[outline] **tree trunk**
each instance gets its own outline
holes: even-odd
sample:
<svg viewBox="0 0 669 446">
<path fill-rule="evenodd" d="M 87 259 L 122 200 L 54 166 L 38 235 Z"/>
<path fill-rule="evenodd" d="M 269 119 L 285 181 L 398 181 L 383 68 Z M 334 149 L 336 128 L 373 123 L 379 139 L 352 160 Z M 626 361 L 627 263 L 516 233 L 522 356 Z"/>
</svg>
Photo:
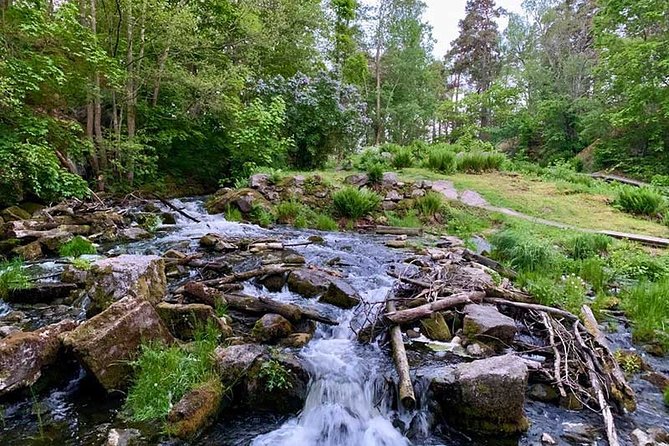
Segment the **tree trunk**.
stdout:
<svg viewBox="0 0 669 446">
<path fill-rule="evenodd" d="M 169 56 L 170 46 L 168 45 L 161 54 L 159 60 L 158 74 L 154 86 L 152 100 L 152 106 L 156 107 L 158 102 L 159 94 L 161 83 L 162 76 L 168 56 Z"/>
<path fill-rule="evenodd" d="M 399 385 L 398 385 L 400 400 L 407 410 L 413 410 L 416 405 L 416 400 L 410 374 L 410 370 L 403 340 L 401 328 L 397 325 L 395 325 L 390 328 L 389 332 L 393 358 L 399 378 Z M 388 313 L 396 312 L 395 304 L 389 300 L 386 303 L 386 309 Z"/>
<path fill-rule="evenodd" d="M 477 303 L 482 301 L 485 297 L 485 292 L 474 291 L 472 292 L 465 292 L 457 294 L 423 305 L 417 307 L 399 311 L 389 312 L 384 315 L 387 320 L 397 325 L 408 324 L 424 318 L 430 317 L 434 313 L 458 306 L 470 303 Z"/>
</svg>

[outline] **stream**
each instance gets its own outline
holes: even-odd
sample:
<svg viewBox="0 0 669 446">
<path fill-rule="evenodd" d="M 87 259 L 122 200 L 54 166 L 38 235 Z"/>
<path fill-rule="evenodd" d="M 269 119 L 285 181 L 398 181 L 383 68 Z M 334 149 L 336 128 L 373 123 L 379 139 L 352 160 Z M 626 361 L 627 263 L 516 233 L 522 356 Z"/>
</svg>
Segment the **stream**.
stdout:
<svg viewBox="0 0 669 446">
<path fill-rule="evenodd" d="M 193 444 L 199 445 L 280 446 L 320 446 L 491 445 L 537 445 L 544 431 L 557 438 L 564 432 L 564 423 L 582 423 L 601 427 L 600 415 L 587 411 L 568 411 L 551 404 L 527 400 L 526 410 L 531 422 L 531 429 L 518 439 L 473 439 L 445 428 L 432 429 L 425 382 L 416 381 L 418 408 L 412 411 L 399 409 L 393 378 L 394 370 L 390 356 L 377 344 L 363 345 L 356 341 L 353 326 L 360 322 L 361 311 L 341 309 L 306 299 L 285 289 L 275 294 L 247 283 L 244 293 L 254 295 L 268 295 L 275 299 L 314 308 L 338 320 L 340 326 L 330 327 L 320 324 L 312 340 L 299 353 L 310 375 L 309 391 L 303 408 L 295 417 L 249 411 L 225 414 Z M 311 264 L 324 266 L 335 257 L 340 259 L 338 267 L 367 304 L 384 300 L 394 281 L 385 273 L 391 265 L 401 263 L 406 256 L 405 252 L 384 247 L 383 237 L 348 233 L 321 233 L 317 231 L 282 228 L 267 230 L 251 225 L 228 222 L 220 215 L 207 215 L 199 198 L 174 202 L 202 222 L 196 224 L 178 215 L 176 225 L 162 227 L 155 239 L 123 245 L 105 247 L 106 254 L 161 254 L 172 248 L 185 252 L 197 250 L 200 237 L 208 233 L 219 233 L 228 236 L 267 236 L 288 243 L 304 242 L 309 236 L 320 235 L 325 242 L 294 248 Z M 15 399 L 0 402 L 0 445 L 104 445 L 110 428 L 130 426 L 119 417 L 123 402 L 123 395 L 106 396 L 76 363 L 71 363 L 42 387 L 36 386 L 33 392 Z M 623 444 L 628 444 L 629 432 L 635 428 L 663 427 L 669 431 L 669 421 L 658 391 L 636 376 L 631 382 L 639 397 L 639 411 L 618 423 Z M 611 337 L 615 345 L 631 348 L 629 332 L 620 327 Z M 658 372 L 669 373 L 669 360 L 653 358 L 652 364 Z M 80 308 L 59 308 L 57 314 L 81 315 Z M 46 261 L 42 268 L 46 272 L 58 271 L 62 266 Z M 151 441 L 144 444 L 184 444 L 164 439 Z M 14 309 L 0 302 L 0 316 Z M 35 327 L 48 323 L 35 316 Z M 52 310 L 38 307 L 37 312 Z M 248 267 L 241 262 L 236 268 Z"/>
</svg>

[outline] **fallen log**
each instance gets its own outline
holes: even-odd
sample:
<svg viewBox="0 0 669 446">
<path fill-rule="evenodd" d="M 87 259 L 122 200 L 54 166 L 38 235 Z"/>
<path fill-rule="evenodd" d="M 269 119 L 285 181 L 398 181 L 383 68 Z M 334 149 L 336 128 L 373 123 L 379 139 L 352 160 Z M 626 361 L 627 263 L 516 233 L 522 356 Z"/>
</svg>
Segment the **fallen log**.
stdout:
<svg viewBox="0 0 669 446">
<path fill-rule="evenodd" d="M 299 322 L 306 319 L 324 323 L 328 325 L 338 325 L 338 322 L 312 309 L 304 308 L 294 304 L 280 302 L 267 297 L 257 297 L 239 294 L 225 294 L 213 288 L 209 287 L 203 282 L 189 282 L 184 287 L 185 293 L 196 298 L 201 302 L 211 306 L 224 305 L 233 310 L 255 314 L 262 314 L 273 313 L 278 314 L 293 322 Z"/>
<path fill-rule="evenodd" d="M 390 341 L 393 358 L 399 379 L 399 383 L 398 387 L 400 400 L 405 408 L 412 411 L 416 405 L 416 400 L 414 390 L 411 379 L 409 366 L 400 326 L 395 325 L 390 328 Z M 387 312 L 391 313 L 396 311 L 395 303 L 391 300 L 387 300 L 386 305 Z"/>
<path fill-rule="evenodd" d="M 578 317 L 567 311 L 552 307 L 537 304 L 533 304 L 522 302 L 512 301 L 500 298 L 492 298 L 486 297 L 483 302 L 499 305 L 504 305 L 511 306 L 528 310 L 531 310 L 543 312 L 554 315 L 563 317 L 572 321 L 578 320 Z"/>
<path fill-rule="evenodd" d="M 238 273 L 234 273 L 220 278 L 202 281 L 203 284 L 213 286 L 235 282 L 240 282 L 248 280 L 252 278 L 261 276 L 283 274 L 291 271 L 295 268 L 282 265 L 267 265 L 256 269 Z"/>
<path fill-rule="evenodd" d="M 462 305 L 473 303 L 480 303 L 485 297 L 485 292 L 477 291 L 459 293 L 445 297 L 430 303 L 413 308 L 385 313 L 384 318 L 391 323 L 399 325 L 407 324 L 429 317 L 434 313 Z"/>
<path fill-rule="evenodd" d="M 517 273 L 514 271 L 506 267 L 500 263 L 489 258 L 473 252 L 468 249 L 464 249 L 463 254 L 463 258 L 466 260 L 475 262 L 485 266 L 495 271 L 501 275 L 508 278 L 513 279 L 517 278 Z"/>
<path fill-rule="evenodd" d="M 400 235 L 415 236 L 419 236 L 423 235 L 423 228 L 407 228 L 387 226 L 377 226 L 373 229 L 376 234 L 387 235 Z"/>
<path fill-rule="evenodd" d="M 186 212 L 174 205 L 170 202 L 164 198 L 155 193 L 152 193 L 153 196 L 166 206 L 176 212 L 188 219 L 196 223 L 200 223 L 200 220 L 197 219 L 186 213 Z"/>
</svg>

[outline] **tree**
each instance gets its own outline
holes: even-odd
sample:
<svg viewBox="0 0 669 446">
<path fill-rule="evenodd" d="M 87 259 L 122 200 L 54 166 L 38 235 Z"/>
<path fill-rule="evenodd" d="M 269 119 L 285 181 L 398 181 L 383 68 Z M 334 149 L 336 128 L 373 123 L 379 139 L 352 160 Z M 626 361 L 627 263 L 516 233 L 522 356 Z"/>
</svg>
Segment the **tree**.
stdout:
<svg viewBox="0 0 669 446">
<path fill-rule="evenodd" d="M 452 72 L 462 77 L 454 88 L 460 89 L 462 83 L 466 83 L 478 94 L 483 93 L 489 89 L 501 71 L 500 42 L 500 36 L 495 19 L 500 16 L 500 12 L 495 6 L 494 0 L 467 0 L 465 19 L 459 21 L 460 33 L 458 37 L 452 44 L 452 48 L 448 56 L 452 61 Z M 480 114 L 481 135 L 485 136 L 484 130 L 490 123 L 490 109 L 482 104 Z"/>
</svg>

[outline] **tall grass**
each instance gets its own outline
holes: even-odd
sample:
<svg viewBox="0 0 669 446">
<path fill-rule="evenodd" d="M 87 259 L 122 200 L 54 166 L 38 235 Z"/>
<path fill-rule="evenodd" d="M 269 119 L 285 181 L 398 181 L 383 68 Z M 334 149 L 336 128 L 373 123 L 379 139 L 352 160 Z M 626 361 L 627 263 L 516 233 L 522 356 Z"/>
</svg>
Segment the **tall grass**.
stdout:
<svg viewBox="0 0 669 446">
<path fill-rule="evenodd" d="M 0 262 L 0 299 L 6 298 L 9 291 L 17 289 L 25 289 L 30 287 L 30 277 L 23 267 L 23 262 L 17 259 L 15 260 Z"/>
<path fill-rule="evenodd" d="M 559 263 L 559 259 L 554 247 L 513 230 L 506 230 L 494 235 L 491 240 L 494 248 L 494 252 L 500 259 L 508 261 L 513 268 L 519 271 L 531 272 L 545 270 L 553 267 Z"/>
<path fill-rule="evenodd" d="M 384 169 L 382 165 L 377 163 L 374 163 L 369 166 L 366 171 L 369 183 L 374 185 L 381 183 L 383 177 Z"/>
<path fill-rule="evenodd" d="M 348 218 L 359 219 L 368 215 L 377 209 L 382 200 L 379 195 L 365 188 L 359 189 L 349 186 L 341 189 L 333 194 L 333 206 L 338 215 Z"/>
<path fill-rule="evenodd" d="M 274 212 L 277 222 L 283 224 L 290 224 L 294 223 L 295 219 L 303 212 L 304 205 L 296 200 L 290 200 L 286 201 L 283 201 L 276 205 Z"/>
<path fill-rule="evenodd" d="M 647 187 L 638 188 L 625 186 L 620 188 L 613 205 L 625 212 L 637 215 L 642 215 L 654 217 L 663 212 L 667 209 L 667 202 L 664 195 L 654 189 Z"/>
<path fill-rule="evenodd" d="M 321 231 L 337 231 L 339 228 L 337 222 L 328 215 L 324 214 L 317 214 L 314 224 L 315 228 Z"/>
<path fill-rule="evenodd" d="M 405 215 L 401 217 L 394 213 L 390 212 L 386 213 L 389 225 L 397 227 L 412 228 L 418 228 L 423 227 L 420 218 L 416 215 L 415 211 L 409 211 Z"/>
<path fill-rule="evenodd" d="M 499 170 L 507 159 L 503 154 L 496 152 L 485 152 L 475 151 L 473 152 L 462 152 L 457 155 L 456 162 L 457 170 L 462 172 L 475 173 L 479 173 L 488 171 Z"/>
<path fill-rule="evenodd" d="M 164 420 L 171 409 L 186 393 L 201 384 L 216 377 L 213 355 L 214 350 L 218 345 L 219 332 L 212 323 L 195 331 L 195 341 L 186 350 L 178 345 L 168 346 L 154 344 L 142 346 L 140 357 L 133 363 L 136 372 L 134 381 L 129 391 L 125 406 L 132 420 L 139 422 L 157 420 Z"/>
<path fill-rule="evenodd" d="M 414 207 L 419 211 L 421 215 L 428 217 L 432 217 L 440 212 L 442 208 L 444 203 L 443 199 L 443 195 L 439 193 L 430 191 L 423 196 L 416 199 Z"/>
<path fill-rule="evenodd" d="M 580 260 L 590 258 L 605 253 L 608 249 L 612 242 L 611 238 L 602 234 L 589 234 L 585 233 L 576 235 L 563 242 L 563 246 L 568 256 L 574 259 Z"/>
<path fill-rule="evenodd" d="M 411 148 L 401 148 L 395 152 L 392 160 L 392 164 L 396 169 L 409 168 L 413 166 L 414 162 L 414 157 Z"/>
<path fill-rule="evenodd" d="M 425 163 L 428 168 L 434 171 L 442 173 L 454 173 L 457 167 L 456 160 L 456 156 L 453 150 L 447 145 L 437 145 L 430 150 L 427 156 L 426 163 Z"/>
<path fill-rule="evenodd" d="M 639 342 L 658 342 L 665 350 L 669 350 L 669 276 L 657 282 L 642 281 L 624 293 L 622 301 L 624 309 L 632 321 L 634 338 Z"/>
<path fill-rule="evenodd" d="M 71 257 L 76 258 L 88 254 L 96 254 L 97 252 L 96 248 L 90 241 L 85 238 L 80 236 L 76 236 L 69 241 L 65 243 L 59 247 L 59 255 L 62 257 Z"/>
<path fill-rule="evenodd" d="M 243 216 L 241 210 L 234 206 L 232 206 L 228 205 L 225 210 L 224 213 L 225 219 L 230 222 L 240 222 L 243 220 Z"/>
</svg>

